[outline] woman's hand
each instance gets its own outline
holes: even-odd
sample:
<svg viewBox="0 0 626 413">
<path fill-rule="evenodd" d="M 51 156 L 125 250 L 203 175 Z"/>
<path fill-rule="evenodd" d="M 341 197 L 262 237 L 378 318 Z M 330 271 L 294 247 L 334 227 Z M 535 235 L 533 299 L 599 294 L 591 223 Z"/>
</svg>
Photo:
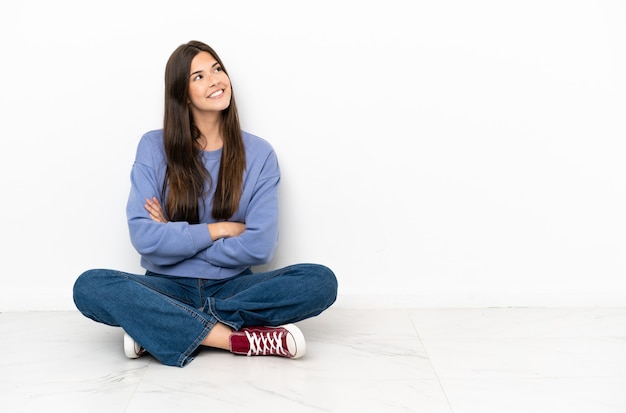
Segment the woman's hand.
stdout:
<svg viewBox="0 0 626 413">
<path fill-rule="evenodd" d="M 214 241 L 218 239 L 223 238 L 235 237 L 243 233 L 245 229 L 245 224 L 237 222 L 224 221 L 226 222 L 219 222 L 208 224 L 208 229 L 212 239 Z"/>
<path fill-rule="evenodd" d="M 166 223 L 167 221 L 165 214 L 159 202 L 155 196 L 151 199 L 146 199 L 146 203 L 144 205 L 145 209 L 149 212 L 150 217 L 153 221 L 162 223 Z"/>
</svg>

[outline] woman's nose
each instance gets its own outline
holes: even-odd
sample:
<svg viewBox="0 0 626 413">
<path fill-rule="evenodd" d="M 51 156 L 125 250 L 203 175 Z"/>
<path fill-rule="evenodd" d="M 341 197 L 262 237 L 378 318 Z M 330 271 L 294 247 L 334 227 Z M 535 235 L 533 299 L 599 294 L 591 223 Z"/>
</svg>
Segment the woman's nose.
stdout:
<svg viewBox="0 0 626 413">
<path fill-rule="evenodd" d="M 210 73 L 207 75 L 207 79 L 210 86 L 215 85 L 218 81 L 218 77 L 216 73 Z"/>
</svg>

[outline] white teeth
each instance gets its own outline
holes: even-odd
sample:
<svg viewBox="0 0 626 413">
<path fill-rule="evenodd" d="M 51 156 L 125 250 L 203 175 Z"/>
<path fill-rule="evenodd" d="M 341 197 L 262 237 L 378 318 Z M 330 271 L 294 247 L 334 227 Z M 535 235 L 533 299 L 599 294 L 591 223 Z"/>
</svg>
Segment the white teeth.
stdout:
<svg viewBox="0 0 626 413">
<path fill-rule="evenodd" d="M 218 96 L 222 94 L 223 94 L 223 90 L 219 90 L 215 92 L 208 96 L 211 98 Z"/>
</svg>

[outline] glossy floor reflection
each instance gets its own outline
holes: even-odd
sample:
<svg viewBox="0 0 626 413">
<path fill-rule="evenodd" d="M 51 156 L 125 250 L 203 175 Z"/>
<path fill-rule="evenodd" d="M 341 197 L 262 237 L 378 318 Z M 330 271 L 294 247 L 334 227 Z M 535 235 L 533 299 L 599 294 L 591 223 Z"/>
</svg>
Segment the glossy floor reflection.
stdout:
<svg viewBox="0 0 626 413">
<path fill-rule="evenodd" d="M 122 330 L 93 323 L 76 312 L 0 313 L 0 413 L 55 411 L 88 413 L 216 411 L 235 412 L 400 412 L 455 413 L 626 412 L 626 308 L 565 309 L 511 308 L 470 309 L 355 309 L 332 307 L 323 314 L 299 324 L 307 339 L 307 355 L 301 359 L 291 360 L 274 357 L 243 357 L 216 350 L 206 350 L 185 368 L 165 367 L 149 356 L 135 360 L 127 360 L 122 353 Z"/>
</svg>

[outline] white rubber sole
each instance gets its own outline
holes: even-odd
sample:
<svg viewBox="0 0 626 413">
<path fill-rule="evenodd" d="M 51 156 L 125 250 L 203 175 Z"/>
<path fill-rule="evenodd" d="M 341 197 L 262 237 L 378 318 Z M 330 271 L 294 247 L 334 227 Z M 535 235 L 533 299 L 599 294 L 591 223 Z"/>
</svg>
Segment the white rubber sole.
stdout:
<svg viewBox="0 0 626 413">
<path fill-rule="evenodd" d="M 124 352 L 126 356 L 131 359 L 135 359 L 140 357 L 146 352 L 141 347 L 131 336 L 124 332 Z"/>
<path fill-rule="evenodd" d="M 306 352 L 306 342 L 303 334 L 299 328 L 293 324 L 287 324 L 279 327 L 285 328 L 291 334 L 287 338 L 287 348 L 290 353 L 295 355 L 292 358 L 296 359 L 302 357 Z"/>
</svg>

